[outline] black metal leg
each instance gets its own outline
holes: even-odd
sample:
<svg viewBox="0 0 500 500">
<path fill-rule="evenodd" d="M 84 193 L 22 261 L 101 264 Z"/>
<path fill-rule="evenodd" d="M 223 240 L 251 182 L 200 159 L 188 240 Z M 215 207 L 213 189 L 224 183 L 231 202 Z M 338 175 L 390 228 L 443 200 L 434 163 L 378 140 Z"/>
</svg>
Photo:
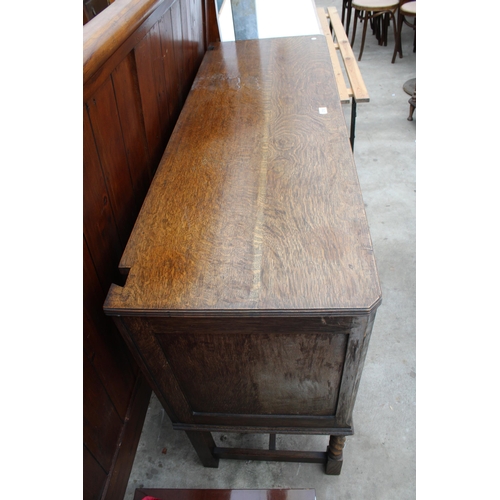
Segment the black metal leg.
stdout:
<svg viewBox="0 0 500 500">
<path fill-rule="evenodd" d="M 356 117 L 356 102 L 353 96 L 351 103 L 351 117 L 350 132 L 350 136 L 351 148 L 353 152 L 354 150 L 355 127 Z"/>
<path fill-rule="evenodd" d="M 349 35 L 349 30 L 351 19 L 352 7 L 351 2 L 352 4 L 352 0 L 349 0 L 345 3 L 347 3 L 347 18 L 345 28 L 347 38 Z"/>
</svg>

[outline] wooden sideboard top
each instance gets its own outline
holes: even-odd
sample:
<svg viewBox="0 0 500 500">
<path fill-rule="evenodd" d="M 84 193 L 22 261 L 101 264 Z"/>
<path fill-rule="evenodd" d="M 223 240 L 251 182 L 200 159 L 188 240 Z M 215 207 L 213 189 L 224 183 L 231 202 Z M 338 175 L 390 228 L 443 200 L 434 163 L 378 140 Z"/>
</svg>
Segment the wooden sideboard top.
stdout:
<svg viewBox="0 0 500 500">
<path fill-rule="evenodd" d="M 112 285 L 104 309 L 110 315 L 202 315 L 347 314 L 363 314 L 376 308 L 382 298 L 363 201 L 325 38 L 320 36 L 238 41 L 217 44 L 207 52 L 158 169 L 119 266 L 128 276 L 125 286 Z"/>
</svg>

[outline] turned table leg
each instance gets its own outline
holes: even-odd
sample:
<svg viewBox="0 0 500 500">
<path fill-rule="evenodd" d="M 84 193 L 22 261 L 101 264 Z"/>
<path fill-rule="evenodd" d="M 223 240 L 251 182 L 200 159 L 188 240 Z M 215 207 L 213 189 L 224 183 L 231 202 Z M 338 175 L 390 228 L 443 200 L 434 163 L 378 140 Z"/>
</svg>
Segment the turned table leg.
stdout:
<svg viewBox="0 0 500 500">
<path fill-rule="evenodd" d="M 218 468 L 220 459 L 213 456 L 213 451 L 215 447 L 215 443 L 210 432 L 192 431 L 185 431 L 199 457 L 204 467 Z"/>
<path fill-rule="evenodd" d="M 346 436 L 330 436 L 330 440 L 327 451 L 326 474 L 331 475 L 339 475 L 341 471 L 343 460 L 343 450 L 345 442 Z"/>
</svg>

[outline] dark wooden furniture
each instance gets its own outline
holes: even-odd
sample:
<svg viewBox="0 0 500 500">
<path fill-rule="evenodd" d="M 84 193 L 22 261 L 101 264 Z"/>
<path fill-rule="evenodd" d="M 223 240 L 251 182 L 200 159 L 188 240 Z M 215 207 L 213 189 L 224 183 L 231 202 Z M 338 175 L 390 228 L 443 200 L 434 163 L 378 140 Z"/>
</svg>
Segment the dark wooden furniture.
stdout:
<svg viewBox="0 0 500 500">
<path fill-rule="evenodd" d="M 135 490 L 134 500 L 141 500 L 153 498 L 157 500 L 316 500 L 315 489 L 270 489 L 248 490 L 224 489 L 147 489 L 141 488 Z"/>
<path fill-rule="evenodd" d="M 215 10 L 209 0 L 122 0 L 112 4 L 83 27 L 84 49 L 83 74 L 83 319 L 83 471 L 84 500 L 121 500 L 125 492 L 152 390 L 144 378 L 111 319 L 104 315 L 102 306 L 110 284 L 120 279 L 117 270 L 118 263 L 161 156 L 209 42 L 217 39 Z"/>
<path fill-rule="evenodd" d="M 204 466 L 217 467 L 220 458 L 271 460 L 325 463 L 327 474 L 340 474 L 344 439 L 353 433 L 352 413 L 375 314 L 381 295 L 364 206 L 325 38 L 308 36 L 218 43 L 206 54 L 164 154 L 119 265 L 126 284 L 111 286 L 103 310 L 113 318 L 176 429 L 185 430 Z M 211 431 L 270 433 L 270 450 L 216 448 Z M 276 450 L 273 434 L 330 434 L 328 450 L 317 452 Z"/>
</svg>

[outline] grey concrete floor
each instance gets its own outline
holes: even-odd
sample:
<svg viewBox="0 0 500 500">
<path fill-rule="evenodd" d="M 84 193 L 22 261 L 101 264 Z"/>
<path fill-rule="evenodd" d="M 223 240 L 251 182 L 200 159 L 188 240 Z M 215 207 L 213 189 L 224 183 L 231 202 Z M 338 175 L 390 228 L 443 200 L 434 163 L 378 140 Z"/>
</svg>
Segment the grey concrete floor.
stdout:
<svg viewBox="0 0 500 500">
<path fill-rule="evenodd" d="M 372 236 L 383 293 L 383 302 L 378 311 L 354 411 L 355 435 L 347 438 L 344 454 L 344 465 L 340 476 L 326 476 L 322 465 L 272 462 L 253 462 L 222 460 L 218 469 L 203 468 L 184 432 L 172 431 L 169 419 L 154 395 L 151 400 L 125 498 L 132 500 L 135 488 L 314 488 L 318 500 L 413 499 L 416 495 L 416 367 L 415 350 L 416 298 L 415 270 L 416 127 L 419 109 L 414 112 L 414 121 L 407 121 L 409 96 L 403 91 L 403 84 L 416 76 L 416 56 L 413 52 L 413 30 L 403 27 L 403 58 L 391 64 L 394 40 L 390 32 L 387 47 L 379 46 L 369 31 L 362 60 L 358 63 L 370 95 L 370 103 L 358 104 L 354 154 Z M 288 436 L 278 435 L 278 449 L 326 450 L 328 436 Z M 265 446 L 267 436 L 250 435 L 214 434 L 216 442 L 229 446 Z M 318 6 L 334 5 L 341 13 L 341 0 L 315 0 Z M 358 56 L 362 32 L 358 29 L 353 50 Z M 344 106 L 347 127 L 350 120 L 350 106 Z"/>
</svg>

